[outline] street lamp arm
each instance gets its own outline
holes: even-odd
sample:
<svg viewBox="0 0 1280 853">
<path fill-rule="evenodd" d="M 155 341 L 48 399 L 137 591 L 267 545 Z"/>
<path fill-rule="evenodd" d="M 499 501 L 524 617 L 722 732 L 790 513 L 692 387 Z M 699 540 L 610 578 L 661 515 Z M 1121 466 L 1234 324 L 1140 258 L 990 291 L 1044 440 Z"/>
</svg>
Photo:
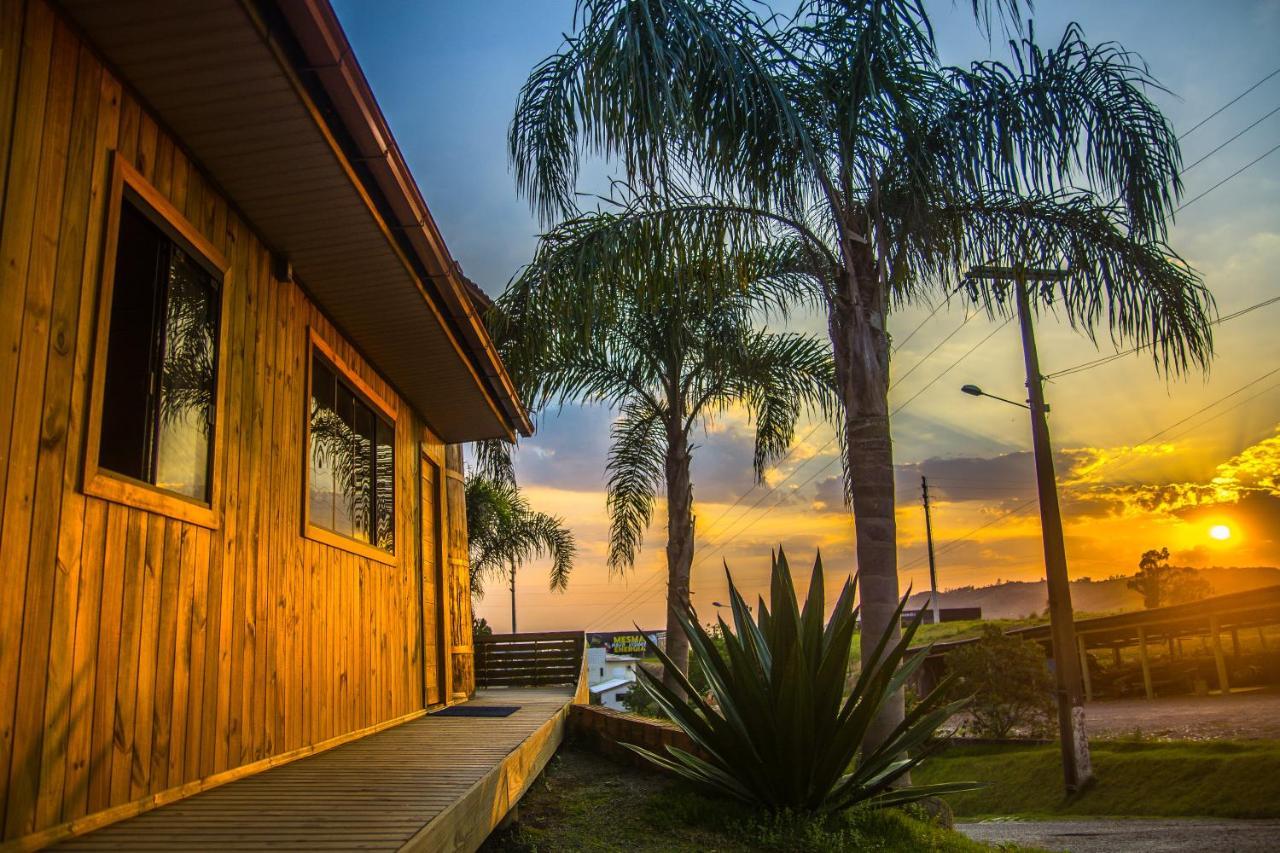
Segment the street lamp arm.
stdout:
<svg viewBox="0 0 1280 853">
<path fill-rule="evenodd" d="M 1029 405 L 986 392 L 977 385 L 970 384 L 966 384 L 959 389 L 964 393 L 977 397 L 986 396 L 1013 405 L 1027 409 L 1031 409 Z"/>
<path fill-rule="evenodd" d="M 1031 408 L 1028 404 L 1016 401 L 986 392 L 983 392 L 983 395 L 1003 402 L 1029 410 Z"/>
</svg>

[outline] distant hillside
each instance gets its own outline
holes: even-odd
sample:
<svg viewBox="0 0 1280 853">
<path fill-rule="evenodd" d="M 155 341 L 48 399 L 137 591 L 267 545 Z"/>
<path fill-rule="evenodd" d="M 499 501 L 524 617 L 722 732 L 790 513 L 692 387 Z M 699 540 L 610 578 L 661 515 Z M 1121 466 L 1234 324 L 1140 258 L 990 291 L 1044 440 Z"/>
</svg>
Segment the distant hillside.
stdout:
<svg viewBox="0 0 1280 853">
<path fill-rule="evenodd" d="M 1008 581 L 984 587 L 963 587 L 944 591 L 939 595 L 942 607 L 982 607 L 984 618 L 1018 618 L 1043 611 L 1047 606 L 1047 594 L 1044 582 L 1024 582 Z M 1141 609 L 1141 596 L 1126 587 L 1127 575 L 1105 580 L 1080 579 L 1071 583 L 1073 608 L 1078 612 L 1099 613 Z M 1214 567 L 1196 570 L 1213 587 L 1213 594 L 1217 595 L 1280 584 L 1280 567 Z M 928 591 L 913 594 L 908 607 L 922 607 L 928 598 Z"/>
</svg>

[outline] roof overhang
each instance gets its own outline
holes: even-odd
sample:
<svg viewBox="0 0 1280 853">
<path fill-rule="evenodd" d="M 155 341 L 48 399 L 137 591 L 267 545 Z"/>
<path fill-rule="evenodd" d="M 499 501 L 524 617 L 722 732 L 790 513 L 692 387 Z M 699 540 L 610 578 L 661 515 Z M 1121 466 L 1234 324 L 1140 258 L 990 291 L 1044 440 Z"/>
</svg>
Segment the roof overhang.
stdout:
<svg viewBox="0 0 1280 853">
<path fill-rule="evenodd" d="M 472 295 L 441 237 L 327 0 L 180 0 L 159 5 L 147 0 L 63 0 L 62 4 L 95 46 L 220 188 L 275 255 L 288 261 L 298 282 L 367 359 L 443 440 L 449 443 L 532 434 L 531 422 L 484 326 Z"/>
</svg>

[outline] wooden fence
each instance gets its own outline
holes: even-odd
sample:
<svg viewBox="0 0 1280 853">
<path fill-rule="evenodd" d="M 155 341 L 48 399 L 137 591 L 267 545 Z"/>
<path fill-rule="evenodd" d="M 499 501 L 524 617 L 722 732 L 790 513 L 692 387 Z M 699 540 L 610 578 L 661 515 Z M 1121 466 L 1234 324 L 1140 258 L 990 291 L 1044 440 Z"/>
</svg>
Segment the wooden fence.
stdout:
<svg viewBox="0 0 1280 853">
<path fill-rule="evenodd" d="M 477 685 L 481 687 L 516 687 L 570 685 L 578 682 L 583 666 L 585 635 L 581 632 L 566 631 L 537 633 L 490 635 L 475 638 L 475 662 Z"/>
</svg>

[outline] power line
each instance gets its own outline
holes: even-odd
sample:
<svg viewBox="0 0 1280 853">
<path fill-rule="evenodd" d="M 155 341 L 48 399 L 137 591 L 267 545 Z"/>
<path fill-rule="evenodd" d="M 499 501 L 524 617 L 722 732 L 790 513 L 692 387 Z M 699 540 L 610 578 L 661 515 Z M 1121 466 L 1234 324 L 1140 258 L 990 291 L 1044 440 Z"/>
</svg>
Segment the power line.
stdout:
<svg viewBox="0 0 1280 853">
<path fill-rule="evenodd" d="M 1206 425 L 1252 401 L 1273 391 L 1280 388 L 1280 383 L 1276 383 L 1240 401 L 1207 419 L 1181 432 L 1171 436 L 1171 439 L 1177 439 L 1189 433 Z"/>
<path fill-rule="evenodd" d="M 959 326 L 940 341 L 936 346 L 920 359 L 905 373 L 892 382 L 891 387 L 899 385 L 917 369 L 936 353 L 944 345 L 960 331 L 964 328 L 971 319 L 978 313 L 974 312 L 966 315 Z"/>
<path fill-rule="evenodd" d="M 1277 68 L 1249 87 L 1230 101 L 1223 105 L 1208 116 L 1180 135 L 1180 139 L 1184 139 L 1217 116 L 1263 84 L 1280 73 L 1280 68 Z"/>
<path fill-rule="evenodd" d="M 1269 112 L 1246 127 L 1207 153 L 1203 155 L 1191 164 L 1182 169 L 1183 175 L 1218 152 L 1237 139 L 1260 124 L 1268 118 L 1280 111 L 1280 106 L 1277 106 Z"/>
<path fill-rule="evenodd" d="M 1176 208 L 1173 213 L 1180 211 L 1203 198 L 1280 149 L 1279 144 L 1257 158 L 1221 180 L 1203 192 Z M 914 395 L 892 411 L 891 415 L 900 412 L 993 336 L 1010 321 L 1008 320 L 1000 326 L 927 384 Z M 1193 132 L 1198 129 L 1267 81 L 1280 73 L 1280 68 L 1277 68 L 1182 134 L 1179 139 L 1184 139 Z M 899 384 L 935 354 L 968 323 L 977 312 L 966 315 L 959 326 L 944 338 L 894 383 Z M 1223 148 L 1280 110 L 1280 107 L 1277 107 L 1224 142 L 1184 169 L 1184 172 L 1197 165 L 1205 159 Z M 1099 359 L 1085 365 L 1078 365 L 1045 377 L 1047 378 L 1068 375 L 1101 365 L 1141 349 L 1137 347 L 1128 351 Z M 781 481 L 773 486 L 754 504 L 736 518 L 735 523 L 747 516 L 807 464 L 806 460 Z M 608 618 L 613 618 L 613 613 L 630 598 L 640 593 L 646 585 L 652 587 L 663 578 L 660 570 L 654 577 L 634 590 L 621 601 L 592 623 L 601 622 Z M 891 352 L 895 353 L 908 343 L 939 311 L 947 303 L 943 302 L 933 308 L 927 316 L 901 341 L 891 348 Z M 704 562 L 714 554 L 720 552 L 740 535 L 740 530 L 709 550 L 691 566 L 691 570 Z M 709 526 L 713 528 L 760 485 L 755 483 L 751 488 L 738 497 L 733 504 L 718 516 Z M 1000 520 L 1027 507 L 1037 499 L 1031 501 L 970 531 L 965 537 L 986 528 Z M 839 457 L 816 471 L 803 483 L 796 487 L 797 492 L 837 462 Z M 1222 322 L 1226 320 L 1271 303 L 1280 299 L 1277 297 L 1228 317 L 1222 318 L 1214 322 Z M 813 458 L 817 458 L 836 440 L 834 438 L 817 451 Z M 761 518 L 773 510 L 781 501 L 781 497 L 765 510 Z M 936 553 L 941 554 L 958 544 L 954 542 L 940 548 Z M 782 462 L 791 457 L 795 449 L 794 445 Z M 817 430 L 816 426 L 802 441 L 806 440 Z M 1134 447 L 1134 449 L 1154 439 L 1153 437 Z M 1254 399 L 1255 395 L 1237 406 Z M 1241 388 L 1227 397 L 1234 396 Z M 1194 417 L 1198 412 L 1187 418 Z M 909 567 L 903 566 L 901 570 Z"/>
<path fill-rule="evenodd" d="M 729 543 L 735 540 L 742 529 L 737 523 L 748 516 L 766 500 L 777 491 L 811 461 L 819 458 L 826 449 L 836 442 L 837 437 L 832 437 L 814 456 L 797 466 L 787 477 L 775 484 L 752 505 L 735 519 L 731 529 L 735 531 L 731 537 L 725 532 L 726 538 L 722 539 L 720 543 L 708 543 L 708 549 L 693 564 L 691 568 L 695 568 L 703 563 L 714 554 L 720 551 Z M 836 457 L 818 470 L 814 476 L 823 472 L 840 460 Z M 796 487 L 796 491 L 813 480 L 812 475 L 808 480 Z M 766 515 L 773 507 L 764 510 Z M 756 521 L 763 518 L 762 514 Z"/>
<path fill-rule="evenodd" d="M 1221 180 L 1203 192 L 1176 208 L 1171 214 L 1176 213 L 1182 210 L 1211 193 L 1280 149 L 1280 144 L 1277 145 L 1247 164 Z"/>
<path fill-rule="evenodd" d="M 1129 456 L 1142 447 L 1251 387 L 1280 372 L 1279 366 L 1246 383 L 1238 388 L 1207 404 L 1196 411 L 1154 433 L 1135 445 L 1125 450 L 1123 456 Z M 650 579 L 633 590 L 599 617 L 591 622 L 589 627 L 605 622 L 627 607 L 647 600 L 663 577 L 660 570 Z M 944 554 L 957 547 L 973 535 L 1023 511 L 1038 501 L 1038 497 L 1031 499 L 972 529 L 956 539 L 952 540 L 935 551 L 935 557 Z M 715 554 L 721 552 L 741 535 L 742 529 L 738 529 L 733 534 L 703 553 L 690 569 L 696 568 Z M 1279 383 L 1239 402 L 1230 408 L 1191 428 L 1198 429 L 1215 419 L 1279 387 Z M 799 491 L 839 461 L 839 456 L 812 473 L 795 491 Z M 777 484 L 739 517 L 735 522 L 747 516 L 783 484 L 785 480 Z M 904 572 L 916 567 L 923 562 L 923 557 L 899 566 L 899 571 Z M 781 501 L 782 495 L 778 500 L 764 510 L 763 514 L 756 519 L 757 522 L 775 508 Z M 790 480 L 809 460 L 799 466 L 785 479 Z M 1009 484 L 1017 484 L 1016 481 L 1002 481 Z M 1252 310 L 1262 304 L 1244 310 Z M 907 405 L 911 401 L 907 401 L 899 410 Z M 979 346 L 992 336 L 990 334 Z M 1124 457 L 1118 457 L 1113 463 Z M 935 478 L 941 480 L 947 478 Z"/>
<path fill-rule="evenodd" d="M 1121 456 L 1116 458 L 1112 463 L 1133 454 L 1136 450 L 1201 414 L 1271 376 L 1280 373 L 1279 366 L 1227 394 L 1202 407 L 1195 412 L 1163 428 L 1132 447 L 1127 448 Z M 958 546 L 973 535 L 1003 520 L 1021 512 L 1039 500 L 1035 497 L 968 531 L 935 551 L 936 557 Z M 1181 435 L 1204 426 L 1219 417 L 1267 393 L 1280 387 L 1280 382 L 1241 401 L 1211 418 L 1184 431 Z M 900 572 L 915 568 L 927 561 L 927 556 L 913 560 L 898 567 Z"/>
<path fill-rule="evenodd" d="M 945 301 L 935 306 L 925 318 L 901 341 L 895 344 L 891 349 L 891 354 L 896 353 L 912 339 L 938 312 L 946 303 Z"/>
<path fill-rule="evenodd" d="M 971 536 L 1003 520 L 1021 512 L 1038 501 L 1038 497 L 1029 500 L 995 517 L 952 540 L 935 551 L 935 558 L 957 547 L 964 542 Z M 927 556 L 912 561 L 898 567 L 899 572 L 910 570 L 927 560 Z"/>
<path fill-rule="evenodd" d="M 963 362 L 977 350 L 1011 322 L 1012 316 L 998 326 L 961 356 L 949 365 L 945 369 L 919 390 L 910 398 L 890 412 L 891 418 L 927 391 L 935 384 Z"/>
<path fill-rule="evenodd" d="M 1280 367 L 1276 367 L 1239 387 L 1205 405 L 1188 415 L 1152 434 L 1126 450 L 1123 454 L 1105 463 L 1101 467 L 1111 467 L 1121 460 L 1125 460 L 1121 466 L 1129 464 L 1133 461 L 1132 454 L 1136 451 L 1207 411 L 1280 372 Z M 1191 429 L 1197 429 L 1217 418 L 1216 416 L 1196 425 Z M 1261 395 L 1258 394 L 1231 408 L 1233 409 Z M 1179 437 L 1191 431 L 1190 429 L 1179 434 Z"/>
<path fill-rule="evenodd" d="M 1146 445 L 1170 431 L 1247 389 L 1280 372 L 1280 367 L 1276 367 L 1223 396 L 1204 406 L 1187 416 L 1149 436 L 1131 448 L 1129 452 Z"/>
<path fill-rule="evenodd" d="M 760 486 L 761 482 L 756 482 L 746 491 L 739 495 L 735 501 L 707 525 L 707 535 L 710 536 L 716 525 L 746 498 Z M 794 442 L 784 457 L 772 466 L 776 468 L 786 463 L 794 453 L 796 449 L 806 441 L 822 426 L 823 422 L 819 421 L 798 442 Z"/>
<path fill-rule="evenodd" d="M 645 600 L 647 595 L 664 577 L 664 573 L 660 568 L 653 576 L 649 578 L 612 605 L 607 605 L 603 611 L 587 625 L 587 630 L 603 625 L 622 614 L 628 608 Z M 636 596 L 643 596 L 637 600 Z"/>
<path fill-rule="evenodd" d="M 1082 372 L 1101 366 L 1162 342 L 1164 337 L 1150 343 L 1132 347 L 1126 350 L 1084 362 L 1047 374 L 1046 379 L 1053 379 L 1067 376 Z M 1280 302 L 1280 296 L 1275 296 L 1230 314 L 1218 318 L 1211 322 L 1211 326 L 1218 325 L 1245 315 L 1261 308 Z"/>
</svg>

